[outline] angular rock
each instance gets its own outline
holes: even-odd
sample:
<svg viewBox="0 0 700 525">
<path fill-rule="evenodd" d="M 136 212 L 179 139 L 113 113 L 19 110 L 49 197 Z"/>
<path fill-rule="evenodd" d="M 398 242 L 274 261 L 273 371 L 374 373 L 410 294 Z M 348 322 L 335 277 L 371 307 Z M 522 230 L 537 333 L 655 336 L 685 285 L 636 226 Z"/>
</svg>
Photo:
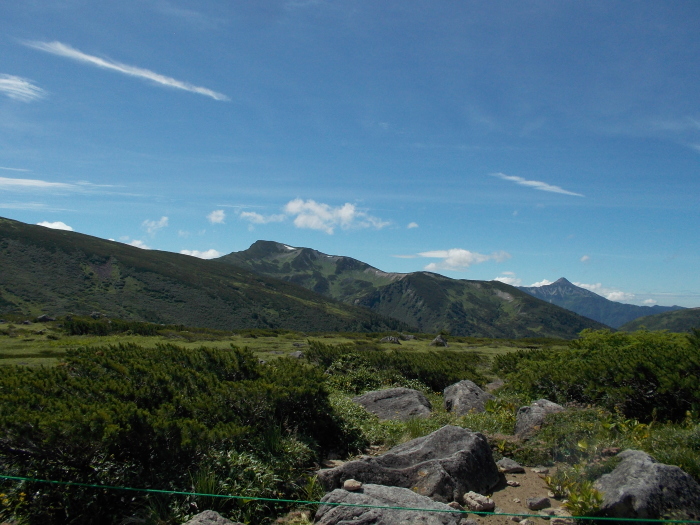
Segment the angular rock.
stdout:
<svg viewBox="0 0 700 525">
<path fill-rule="evenodd" d="M 464 494 L 464 506 L 469 510 L 479 512 L 489 512 L 495 510 L 495 502 L 490 498 L 472 491 Z"/>
<path fill-rule="evenodd" d="M 560 412 L 564 410 L 562 406 L 545 399 L 541 399 L 534 402 L 529 406 L 519 408 L 516 417 L 515 435 L 521 439 L 529 436 L 541 428 L 546 416 L 550 414 Z"/>
<path fill-rule="evenodd" d="M 318 479 L 327 490 L 338 488 L 348 479 L 354 479 L 366 484 L 372 484 L 410 488 L 419 494 L 443 502 L 457 501 L 461 503 L 466 492 L 472 491 L 482 493 L 487 492 L 499 482 L 500 476 L 486 438 L 481 434 L 458 427 L 448 425 L 428 435 L 394 447 L 382 455 L 374 457 L 367 456 L 332 469 L 319 470 Z"/>
<path fill-rule="evenodd" d="M 498 467 L 500 472 L 507 474 L 524 473 L 525 469 L 519 464 L 515 461 L 509 458 L 503 458 L 496 463 Z"/>
<path fill-rule="evenodd" d="M 223 517 L 217 512 L 210 510 L 206 510 L 194 516 L 182 525 L 243 525 L 238 522 L 233 522 Z"/>
<path fill-rule="evenodd" d="M 301 351 L 294 351 L 289 354 L 289 357 L 296 359 L 301 359 L 304 357 L 304 353 Z"/>
<path fill-rule="evenodd" d="M 480 413 L 485 411 L 485 405 L 488 400 L 495 399 L 493 395 L 485 392 L 477 385 L 473 382 L 469 380 L 464 380 L 444 388 L 444 406 L 448 412 L 453 412 L 458 415 L 465 415 L 473 411 Z"/>
<path fill-rule="evenodd" d="M 545 497 L 534 497 L 530 498 L 527 498 L 526 503 L 528 509 L 533 510 L 541 510 L 550 507 L 551 505 L 549 498 Z"/>
<path fill-rule="evenodd" d="M 659 519 L 663 514 L 673 511 L 683 511 L 688 518 L 700 519 L 700 486 L 693 478 L 678 467 L 659 463 L 646 453 L 638 450 L 626 450 L 617 456 L 622 460 L 611 473 L 604 475 L 595 482 L 594 487 L 604 495 L 604 501 L 600 511 L 602 515 L 612 517 Z"/>
<path fill-rule="evenodd" d="M 358 525 L 401 525 L 408 524 L 433 525 L 459 525 L 461 519 L 464 514 L 453 509 L 445 504 L 434 501 L 405 488 L 392 487 L 370 484 L 365 484 L 359 492 L 349 492 L 342 489 L 337 489 L 325 495 L 321 501 L 331 503 L 348 503 L 356 505 L 370 505 L 429 509 L 434 510 L 442 510 L 446 512 L 427 512 L 359 507 L 320 505 L 315 516 L 315 525 L 335 525 L 352 523 Z"/>
<path fill-rule="evenodd" d="M 392 336 L 388 336 L 383 338 L 379 341 L 382 343 L 389 343 L 396 344 L 400 345 L 401 343 L 398 337 Z"/>
<path fill-rule="evenodd" d="M 448 343 L 446 339 L 441 335 L 437 335 L 430 344 L 430 346 L 437 346 L 448 347 Z"/>
<path fill-rule="evenodd" d="M 55 321 L 56 319 L 45 314 L 41 314 L 43 315 L 38 316 L 35 320 L 36 323 L 49 322 Z"/>
<path fill-rule="evenodd" d="M 363 395 L 353 398 L 352 401 L 361 405 L 367 410 L 377 415 L 380 419 L 387 420 L 406 420 L 417 417 L 428 417 L 432 408 L 430 403 L 423 393 L 416 390 L 405 388 L 394 388 L 390 389 L 369 392 Z"/>
</svg>

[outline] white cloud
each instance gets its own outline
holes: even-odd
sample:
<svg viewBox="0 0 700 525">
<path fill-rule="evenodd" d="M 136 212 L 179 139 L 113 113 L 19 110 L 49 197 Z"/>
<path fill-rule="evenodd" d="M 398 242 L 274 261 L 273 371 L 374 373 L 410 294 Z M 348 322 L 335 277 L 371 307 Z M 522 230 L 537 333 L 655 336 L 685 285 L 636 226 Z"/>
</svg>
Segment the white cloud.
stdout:
<svg viewBox="0 0 700 525">
<path fill-rule="evenodd" d="M 73 228 L 63 222 L 59 221 L 54 222 L 43 221 L 36 224 L 42 226 L 49 228 L 68 231 L 74 231 Z"/>
<path fill-rule="evenodd" d="M 441 250 L 417 253 L 419 257 L 444 259 L 440 262 L 436 263 L 431 263 L 425 266 L 425 270 L 429 271 L 444 270 L 464 270 L 473 265 L 491 261 L 502 262 L 512 257 L 511 255 L 504 251 L 495 252 L 489 255 L 482 254 L 462 249 L 455 248 L 448 250 Z"/>
<path fill-rule="evenodd" d="M 168 217 L 162 216 L 158 221 L 146 220 L 142 223 L 142 227 L 146 229 L 146 230 L 150 235 L 154 235 L 156 233 L 161 229 L 168 226 Z"/>
<path fill-rule="evenodd" d="M 147 69 L 123 64 L 112 60 L 89 55 L 60 42 L 43 42 L 24 42 L 29 47 L 98 67 L 115 71 L 123 74 L 148 80 L 161 85 L 199 94 L 221 101 L 230 100 L 227 96 L 209 89 L 195 85 L 156 73 Z"/>
<path fill-rule="evenodd" d="M 182 254 L 191 256 L 203 259 L 212 259 L 220 257 L 221 253 L 214 249 L 210 249 L 205 251 L 191 250 L 181 250 L 180 253 Z"/>
<path fill-rule="evenodd" d="M 553 283 L 553 282 L 546 279 L 542 279 L 544 280 L 537 282 L 530 285 L 530 287 L 539 287 L 549 285 Z"/>
<path fill-rule="evenodd" d="M 409 229 L 418 228 L 419 226 L 416 222 L 412 222 L 407 225 L 408 230 Z"/>
<path fill-rule="evenodd" d="M 590 261 L 591 257 L 587 255 L 583 255 L 580 259 L 581 260 L 579 261 L 584 263 Z"/>
<path fill-rule="evenodd" d="M 519 286 L 522 284 L 522 280 L 518 278 L 505 276 L 500 276 L 493 279 L 494 281 L 498 281 L 512 286 Z"/>
<path fill-rule="evenodd" d="M 74 184 L 51 182 L 35 179 L 8 178 L 4 177 L 0 177 L 0 189 L 11 190 L 36 189 L 42 190 L 47 189 L 49 190 L 54 189 L 74 191 L 78 191 L 81 189 Z"/>
<path fill-rule="evenodd" d="M 186 238 L 190 236 L 190 232 L 183 230 L 179 230 L 178 232 L 178 236 L 184 238 Z"/>
<path fill-rule="evenodd" d="M 207 219 L 213 224 L 223 224 L 226 216 L 224 210 L 213 210 L 208 216 L 207 214 Z"/>
<path fill-rule="evenodd" d="M 295 199 L 286 204 L 283 211 L 291 216 L 295 216 L 294 223 L 296 227 L 323 231 L 328 234 L 333 234 L 336 227 L 344 229 L 357 228 L 370 228 L 381 229 L 391 223 L 380 219 L 358 210 L 353 204 L 346 203 L 338 207 L 333 207 L 327 204 L 317 202 L 310 200 Z"/>
<path fill-rule="evenodd" d="M 265 216 L 256 212 L 241 212 L 240 215 L 241 218 L 253 224 L 266 224 L 274 222 L 281 222 L 285 220 L 287 216 L 280 214 Z"/>
<path fill-rule="evenodd" d="M 132 241 L 128 243 L 128 245 L 143 249 L 149 250 L 152 249 L 143 242 L 144 241 L 138 240 L 132 240 Z"/>
<path fill-rule="evenodd" d="M 544 182 L 531 180 L 527 180 L 521 177 L 508 175 L 501 173 L 493 173 L 492 176 L 505 180 L 517 183 L 517 184 L 533 188 L 538 190 L 562 194 L 574 196 L 584 197 L 584 195 L 566 190 L 558 186 L 548 184 Z"/>
<path fill-rule="evenodd" d="M 629 301 L 635 298 L 635 294 L 622 291 L 612 288 L 603 287 L 601 283 L 590 284 L 575 282 L 573 284 L 582 288 L 586 289 L 604 297 L 609 300 L 618 302 L 625 301 Z"/>
<path fill-rule="evenodd" d="M 648 298 L 650 299 L 646 299 L 643 301 L 644 305 L 651 306 L 655 305 L 657 302 L 656 300 L 652 299 Z"/>
<path fill-rule="evenodd" d="M 32 171 L 28 169 L 18 168 L 6 167 L 0 166 L 0 170 L 4 170 L 22 172 L 27 172 Z"/>
<path fill-rule="evenodd" d="M 0 93 L 3 93 L 10 98 L 24 102 L 29 102 L 46 97 L 46 92 L 42 89 L 38 87 L 28 80 L 20 77 L 4 74 L 0 74 Z"/>
</svg>

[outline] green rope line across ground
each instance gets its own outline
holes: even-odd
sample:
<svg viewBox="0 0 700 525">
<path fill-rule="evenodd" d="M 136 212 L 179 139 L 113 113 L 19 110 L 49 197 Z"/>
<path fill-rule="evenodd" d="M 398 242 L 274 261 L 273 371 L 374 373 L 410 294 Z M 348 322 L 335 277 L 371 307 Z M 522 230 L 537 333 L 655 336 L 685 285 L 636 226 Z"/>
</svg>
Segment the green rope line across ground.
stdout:
<svg viewBox="0 0 700 525">
<path fill-rule="evenodd" d="M 338 506 L 426 512 L 470 514 L 476 514 L 482 516 L 502 516 L 506 517 L 513 516 L 531 518 L 550 519 L 557 516 L 545 516 L 537 514 L 515 513 L 502 513 L 478 511 L 466 511 L 416 508 L 345 503 L 295 500 L 220 494 L 211 494 L 181 491 L 127 487 L 103 485 L 66 481 L 47 480 L 17 476 L 0 475 L 0 479 L 38 483 L 94 488 L 106 490 L 117 490 L 137 492 L 204 497 L 234 499 L 245 501 L 262 501 L 280 503 L 292 503 L 304 505 L 317 505 Z M 700 524 L 700 521 L 688 520 L 675 520 L 631 518 L 597 517 L 582 516 L 573 518 L 579 520 L 588 520 L 636 522 L 673 524 Z"/>
</svg>

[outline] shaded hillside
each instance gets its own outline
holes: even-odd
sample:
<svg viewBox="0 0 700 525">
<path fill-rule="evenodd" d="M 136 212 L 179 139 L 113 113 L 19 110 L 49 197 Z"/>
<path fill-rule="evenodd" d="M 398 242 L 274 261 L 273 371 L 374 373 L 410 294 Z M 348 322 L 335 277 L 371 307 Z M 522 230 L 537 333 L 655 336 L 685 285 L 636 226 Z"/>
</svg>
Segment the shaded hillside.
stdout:
<svg viewBox="0 0 700 525">
<path fill-rule="evenodd" d="M 692 308 L 662 313 L 639 318 L 620 327 L 620 330 L 629 331 L 644 329 L 652 331 L 661 330 L 667 330 L 671 332 L 690 332 L 692 328 L 700 328 L 700 308 Z"/>
<path fill-rule="evenodd" d="M 637 318 L 665 312 L 684 309 L 678 306 L 640 306 L 621 303 L 609 300 L 595 293 L 575 285 L 563 277 L 551 284 L 538 287 L 517 287 L 521 290 L 533 296 L 569 310 L 612 327 L 617 328 Z"/>
<path fill-rule="evenodd" d="M 16 312 L 28 315 L 43 313 L 58 315 L 69 313 L 84 314 L 96 311 L 118 318 L 226 329 L 266 327 L 316 331 L 357 331 L 407 329 L 405 325 L 362 309 L 325 298 L 298 286 L 262 276 L 231 265 L 167 252 L 146 250 L 73 232 L 55 230 L 0 218 L 0 313 Z"/>
<path fill-rule="evenodd" d="M 601 329 L 603 325 L 537 299 L 509 285 L 493 281 L 456 280 L 428 272 L 419 272 L 407 274 L 386 273 L 360 261 L 347 257 L 327 255 L 308 248 L 297 248 L 270 241 L 258 241 L 247 250 L 223 256 L 218 260 L 247 268 L 265 275 L 277 277 L 349 303 L 365 306 L 381 314 L 395 318 L 426 332 L 447 331 L 455 335 L 467 335 L 489 337 L 554 337 L 573 338 L 584 328 Z"/>
</svg>

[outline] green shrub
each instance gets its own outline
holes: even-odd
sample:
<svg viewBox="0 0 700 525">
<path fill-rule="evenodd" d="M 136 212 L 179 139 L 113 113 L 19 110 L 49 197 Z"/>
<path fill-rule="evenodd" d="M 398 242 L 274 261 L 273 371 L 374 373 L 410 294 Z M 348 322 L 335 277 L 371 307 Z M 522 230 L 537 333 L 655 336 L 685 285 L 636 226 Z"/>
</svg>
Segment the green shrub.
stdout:
<svg viewBox="0 0 700 525">
<path fill-rule="evenodd" d="M 233 347 L 229 350 L 203 348 L 192 350 L 164 344 L 152 349 L 130 344 L 68 351 L 65 363 L 53 368 L 33 369 L 7 366 L 0 377 L 0 466 L 7 474 L 64 481 L 163 489 L 188 490 L 192 482 L 192 473 L 207 472 L 220 481 L 219 490 L 249 490 L 248 495 L 292 495 L 300 488 L 294 483 L 312 463 L 314 448 L 333 447 L 342 451 L 351 446 L 328 401 L 322 371 L 294 360 L 278 360 L 270 365 L 261 365 L 251 352 Z M 4 484 L 4 514 L 15 513 L 30 523 L 113 523 L 143 515 L 147 508 L 162 507 L 164 498 L 149 498 L 137 492 L 122 501 L 120 493 L 73 486 L 57 486 L 24 482 Z M 270 511 L 271 506 L 250 506 L 231 509 L 253 521 Z M 174 499 L 165 499 L 171 512 L 180 512 Z"/>
<path fill-rule="evenodd" d="M 603 406 L 610 411 L 618 411 L 626 417 L 646 422 L 656 419 L 662 421 L 681 421 L 688 411 L 698 413 L 700 406 L 700 348 L 691 344 L 686 336 L 661 332 L 612 333 L 608 331 L 583 331 L 580 339 L 571 342 L 569 348 L 523 351 L 496 358 L 494 365 L 496 371 L 507 376 L 508 390 L 532 398 L 543 397 L 560 403 L 573 402 Z"/>
</svg>

